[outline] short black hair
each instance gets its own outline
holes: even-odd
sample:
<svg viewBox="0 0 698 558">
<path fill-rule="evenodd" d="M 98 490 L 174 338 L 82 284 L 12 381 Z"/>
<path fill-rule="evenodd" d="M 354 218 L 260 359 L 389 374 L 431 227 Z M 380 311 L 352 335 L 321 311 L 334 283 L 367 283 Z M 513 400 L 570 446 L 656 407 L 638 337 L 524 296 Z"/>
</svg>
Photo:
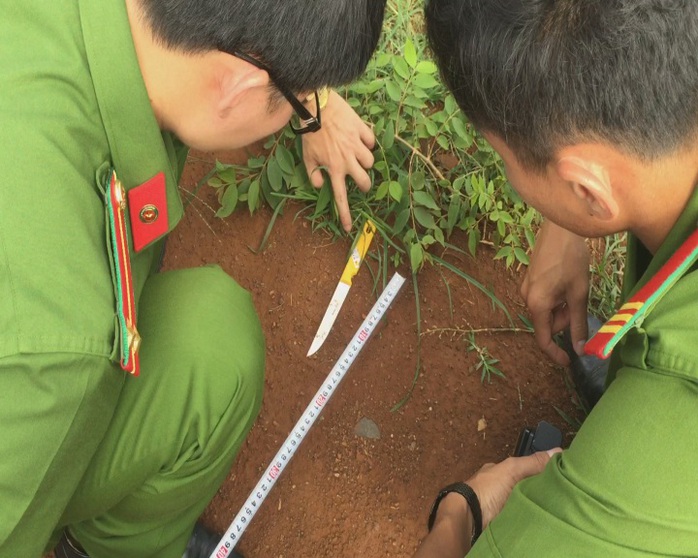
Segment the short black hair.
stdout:
<svg viewBox="0 0 698 558">
<path fill-rule="evenodd" d="M 335 86 L 352 82 L 363 72 L 377 44 L 381 32 L 386 0 L 332 0 L 328 3 L 317 0 L 140 0 L 148 23 L 156 36 L 168 47 L 193 53 L 219 49 L 229 52 L 238 51 L 256 57 L 273 71 L 275 79 L 296 93 L 317 89 L 323 86 Z"/>
<path fill-rule="evenodd" d="M 674 151 L 695 138 L 698 125 L 698 0 L 427 0 L 426 15 L 429 42 L 445 82 L 473 124 L 504 139 L 523 165 L 540 170 L 546 166 L 560 147 L 583 141 L 603 141 L 647 161 Z"/>
</svg>

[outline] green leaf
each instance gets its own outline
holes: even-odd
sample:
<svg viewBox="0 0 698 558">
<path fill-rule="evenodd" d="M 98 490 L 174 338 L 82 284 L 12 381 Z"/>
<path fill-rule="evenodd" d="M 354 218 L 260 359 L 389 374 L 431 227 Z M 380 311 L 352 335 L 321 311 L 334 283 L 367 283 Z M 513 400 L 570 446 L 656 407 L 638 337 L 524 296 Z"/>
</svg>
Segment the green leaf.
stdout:
<svg viewBox="0 0 698 558">
<path fill-rule="evenodd" d="M 271 159 L 268 163 L 266 168 L 266 172 L 269 183 L 272 189 L 276 192 L 281 192 L 283 185 L 283 174 L 277 159 Z"/>
<path fill-rule="evenodd" d="M 379 186 L 376 191 L 375 198 L 377 200 L 381 200 L 387 196 L 388 195 L 390 182 L 388 181 L 383 181 Z"/>
<path fill-rule="evenodd" d="M 424 171 L 417 171 L 412 174 L 410 184 L 413 190 L 423 190 L 425 186 L 426 178 Z"/>
<path fill-rule="evenodd" d="M 294 173 L 290 181 L 290 188 L 295 189 L 307 188 L 311 188 L 308 175 L 306 170 L 304 164 L 300 163 L 294 168 Z"/>
<path fill-rule="evenodd" d="M 477 247 L 479 243 L 480 239 L 480 233 L 478 229 L 471 229 L 468 233 L 468 249 L 472 256 L 474 257 L 476 254 Z"/>
<path fill-rule="evenodd" d="M 449 114 L 453 114 L 457 109 L 458 111 L 458 107 L 453 96 L 453 95 L 450 94 L 445 98 L 444 103 L 444 107 L 445 111 Z"/>
<path fill-rule="evenodd" d="M 384 67 L 388 65 L 389 64 L 391 60 L 391 56 L 389 53 L 383 52 L 376 57 L 375 62 L 375 66 L 378 68 Z"/>
<path fill-rule="evenodd" d="M 421 74 L 435 74 L 437 71 L 437 65 L 430 61 L 420 61 L 416 67 L 416 71 Z"/>
<path fill-rule="evenodd" d="M 292 153 L 283 145 L 279 144 L 276 149 L 275 158 L 279 166 L 283 173 L 289 176 L 293 174 L 295 165 L 295 159 Z"/>
<path fill-rule="evenodd" d="M 409 219 L 411 213 L 409 208 L 405 208 L 397 214 L 395 221 L 393 225 L 393 234 L 397 235 L 401 234 L 405 227 Z"/>
<path fill-rule="evenodd" d="M 426 207 L 430 209 L 438 210 L 440 209 L 438 205 L 430 195 L 425 191 L 413 191 L 413 199 L 416 204 L 422 206 Z"/>
<path fill-rule="evenodd" d="M 400 102 L 402 97 L 402 93 L 401 89 L 395 82 L 391 81 L 386 81 L 385 88 L 389 98 L 395 102 Z"/>
<path fill-rule="evenodd" d="M 438 81 L 435 78 L 428 74 L 418 74 L 413 78 L 413 83 L 419 87 L 425 89 L 430 89 L 435 87 L 439 85 Z"/>
<path fill-rule="evenodd" d="M 464 123 L 460 118 L 454 118 L 452 121 L 452 126 L 456 134 L 461 138 L 465 138 L 469 137 L 468 132 Z"/>
<path fill-rule="evenodd" d="M 215 188 L 219 188 L 223 186 L 223 182 L 218 178 L 216 177 L 212 177 L 212 178 L 208 180 L 208 185 L 211 187 Z"/>
<path fill-rule="evenodd" d="M 383 135 L 382 146 L 385 150 L 389 150 L 393 147 L 395 140 L 395 135 L 394 122 L 390 120 L 386 125 L 385 130 Z"/>
<path fill-rule="evenodd" d="M 431 119 L 427 119 L 425 123 L 426 128 L 430 136 L 433 137 L 437 135 L 439 130 L 438 125 Z"/>
<path fill-rule="evenodd" d="M 461 207 L 461 199 L 459 195 L 455 194 L 452 195 L 448 210 L 447 221 L 447 230 L 449 235 L 450 235 L 458 221 L 460 213 Z"/>
<path fill-rule="evenodd" d="M 428 230 L 436 227 L 435 219 L 433 214 L 429 212 L 426 208 L 422 207 L 414 207 L 414 214 L 415 218 L 420 225 Z"/>
<path fill-rule="evenodd" d="M 370 95 L 376 92 L 382 88 L 383 86 L 383 80 L 379 79 L 374 79 L 376 80 L 371 81 L 367 88 L 366 93 L 366 94 Z"/>
<path fill-rule="evenodd" d="M 445 240 L 443 231 L 439 228 L 434 228 L 433 232 L 435 239 L 441 246 L 445 246 Z"/>
<path fill-rule="evenodd" d="M 276 194 L 272 189 L 269 183 L 268 177 L 266 175 L 262 175 L 260 183 L 261 185 L 261 190 L 263 199 L 271 208 L 275 210 L 286 198 Z"/>
<path fill-rule="evenodd" d="M 395 201 L 399 202 L 402 198 L 403 193 L 403 189 L 399 182 L 395 181 L 391 181 L 389 184 L 389 191 L 390 195 Z"/>
<path fill-rule="evenodd" d="M 264 165 L 266 158 L 264 157 L 253 157 L 248 159 L 248 163 L 247 164 L 248 168 L 253 169 L 261 169 Z"/>
<path fill-rule="evenodd" d="M 396 58 L 394 64 L 394 69 L 396 74 L 402 78 L 406 80 L 411 76 L 412 72 L 409 67 L 407 62 L 401 58 Z"/>
<path fill-rule="evenodd" d="M 219 178 L 224 182 L 230 184 L 237 184 L 237 174 L 235 168 L 229 167 L 222 170 L 217 173 Z"/>
<path fill-rule="evenodd" d="M 525 234 L 529 247 L 533 248 L 535 244 L 535 236 L 533 230 L 529 228 L 525 228 Z"/>
<path fill-rule="evenodd" d="M 248 192 L 248 207 L 251 215 L 258 208 L 259 200 L 260 188 L 260 184 L 259 180 L 255 180 L 250 184 L 250 188 Z"/>
<path fill-rule="evenodd" d="M 519 247 L 515 247 L 514 250 L 514 254 L 517 260 L 523 264 L 528 266 L 529 264 L 529 258 L 525 251 L 521 248 Z"/>
<path fill-rule="evenodd" d="M 216 213 L 216 216 L 220 218 L 225 218 L 232 214 L 235 209 L 238 202 L 238 188 L 234 185 L 229 185 L 226 189 L 221 199 L 221 206 Z"/>
<path fill-rule="evenodd" d="M 505 246 L 500 249 L 494 257 L 495 260 L 497 260 L 511 256 L 513 253 L 513 248 L 510 246 Z"/>
<path fill-rule="evenodd" d="M 407 39 L 404 50 L 404 60 L 408 63 L 410 67 L 415 68 L 417 64 L 417 52 L 414 44 L 411 39 Z"/>
<path fill-rule="evenodd" d="M 332 199 L 332 190 L 330 185 L 326 182 L 324 186 L 319 190 L 315 211 L 313 217 L 315 219 L 321 216 L 326 210 L 329 204 Z"/>
<path fill-rule="evenodd" d="M 506 225 L 504 221 L 498 219 L 497 224 L 497 229 L 498 233 L 501 237 L 505 236 L 506 232 Z"/>
<path fill-rule="evenodd" d="M 424 249 L 420 243 L 415 243 L 410 246 L 410 259 L 411 267 L 412 271 L 416 273 L 421 267 L 423 263 L 424 259 Z"/>
</svg>

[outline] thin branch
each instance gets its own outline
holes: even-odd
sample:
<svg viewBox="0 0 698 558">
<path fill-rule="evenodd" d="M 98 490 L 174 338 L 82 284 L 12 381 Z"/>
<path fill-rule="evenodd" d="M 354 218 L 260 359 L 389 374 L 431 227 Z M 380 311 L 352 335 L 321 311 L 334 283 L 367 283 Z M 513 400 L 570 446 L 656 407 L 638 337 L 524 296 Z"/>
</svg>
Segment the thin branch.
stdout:
<svg viewBox="0 0 698 558">
<path fill-rule="evenodd" d="M 453 328 L 431 328 L 424 331 L 421 335 L 432 335 L 437 334 L 440 336 L 446 334 L 452 337 L 460 336 L 461 337 L 469 334 L 484 333 L 525 333 L 532 334 L 533 330 L 525 327 L 521 328 L 515 327 L 480 328 L 472 328 L 468 329 L 464 328 L 455 327 Z"/>
<path fill-rule="evenodd" d="M 445 180 L 444 176 L 428 157 L 427 157 L 420 151 L 398 135 L 399 134 L 395 134 L 395 139 L 407 147 L 418 157 L 425 163 L 436 177 L 441 180 Z"/>
</svg>

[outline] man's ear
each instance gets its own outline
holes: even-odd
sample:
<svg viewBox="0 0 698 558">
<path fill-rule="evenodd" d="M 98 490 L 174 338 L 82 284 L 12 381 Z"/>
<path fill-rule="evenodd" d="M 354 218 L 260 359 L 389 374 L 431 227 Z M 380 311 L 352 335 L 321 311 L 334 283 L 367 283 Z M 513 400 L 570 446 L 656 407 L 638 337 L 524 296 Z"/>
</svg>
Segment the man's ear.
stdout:
<svg viewBox="0 0 698 558">
<path fill-rule="evenodd" d="M 267 88 L 270 83 L 269 74 L 264 70 L 260 69 L 245 61 L 228 54 L 220 52 L 218 64 L 216 85 L 217 89 L 217 112 L 222 117 L 233 111 L 245 96 L 256 88 Z"/>
<path fill-rule="evenodd" d="M 571 155 L 561 155 L 556 162 L 556 171 L 561 178 L 571 185 L 575 195 L 587 205 L 588 213 L 592 216 L 605 221 L 614 219 L 618 216 L 619 208 L 607 168 L 602 164 L 590 158 Z"/>
</svg>

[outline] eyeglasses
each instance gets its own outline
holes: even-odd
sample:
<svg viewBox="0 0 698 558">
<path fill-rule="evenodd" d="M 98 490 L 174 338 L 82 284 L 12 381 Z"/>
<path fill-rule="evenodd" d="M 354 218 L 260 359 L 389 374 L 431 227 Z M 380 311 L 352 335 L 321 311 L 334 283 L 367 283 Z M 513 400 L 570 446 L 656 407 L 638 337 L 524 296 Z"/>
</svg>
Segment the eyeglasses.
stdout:
<svg viewBox="0 0 698 558">
<path fill-rule="evenodd" d="M 314 92 L 316 107 L 316 116 L 313 116 L 310 112 L 296 96 L 282 83 L 275 78 L 273 73 L 266 65 L 252 57 L 238 51 L 229 52 L 224 49 L 219 48 L 220 51 L 225 52 L 243 60 L 262 70 L 266 71 L 275 86 L 283 96 L 291 105 L 295 112 L 298 120 L 298 126 L 291 122 L 291 128 L 295 134 L 300 135 L 319 130 L 321 127 L 320 103 L 317 91 Z"/>
</svg>

